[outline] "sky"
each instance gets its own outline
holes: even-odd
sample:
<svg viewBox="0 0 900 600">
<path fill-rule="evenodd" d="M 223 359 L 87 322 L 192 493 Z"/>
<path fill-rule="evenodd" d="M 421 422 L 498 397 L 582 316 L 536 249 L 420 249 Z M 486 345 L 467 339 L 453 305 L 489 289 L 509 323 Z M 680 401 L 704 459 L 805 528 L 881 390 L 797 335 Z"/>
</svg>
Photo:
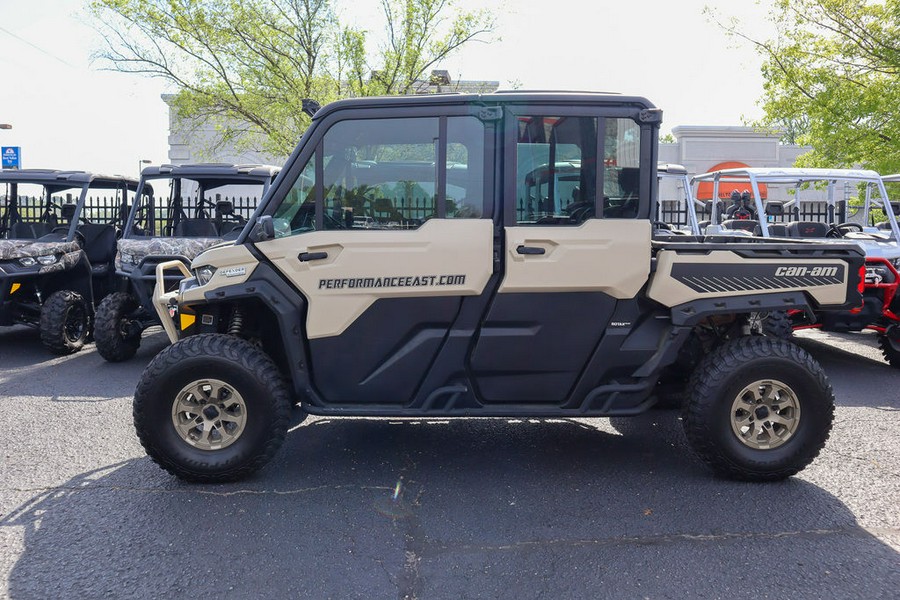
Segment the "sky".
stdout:
<svg viewBox="0 0 900 600">
<path fill-rule="evenodd" d="M 761 115 L 757 102 L 762 93 L 761 60 L 748 46 L 730 38 L 703 11 L 708 6 L 723 22 L 737 17 L 746 33 L 761 39 L 769 36 L 765 16 L 770 0 L 737 3 L 732 0 L 645 0 L 641 2 L 614 0 L 455 0 L 462 9 L 485 7 L 497 16 L 497 28 L 489 42 L 471 44 L 440 65 L 455 79 L 499 80 L 501 88 L 608 91 L 647 97 L 664 111 L 663 133 L 678 125 L 740 125 Z M 12 130 L 0 129 L 0 146 L 21 146 L 22 167 L 72 169 L 137 176 L 141 162 L 168 163 L 168 108 L 159 95 L 174 91 L 162 80 L 108 71 L 93 57 L 104 43 L 89 22 L 84 0 L 0 0 L 0 71 L 4 84 L 0 99 L 0 124 L 12 124 Z M 338 0 L 342 17 L 378 34 L 380 17 L 379 0 Z"/>
</svg>

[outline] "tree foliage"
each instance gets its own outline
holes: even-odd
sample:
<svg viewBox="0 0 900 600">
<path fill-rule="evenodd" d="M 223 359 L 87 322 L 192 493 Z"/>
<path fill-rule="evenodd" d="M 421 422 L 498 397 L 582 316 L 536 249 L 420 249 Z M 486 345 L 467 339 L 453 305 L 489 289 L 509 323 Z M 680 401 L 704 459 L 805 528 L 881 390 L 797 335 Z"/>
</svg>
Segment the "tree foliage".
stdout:
<svg viewBox="0 0 900 600">
<path fill-rule="evenodd" d="M 885 173 L 900 171 L 900 0 L 776 0 L 768 18 L 774 26 L 774 35 L 768 40 L 755 40 L 742 33 L 736 23 L 725 27 L 729 32 L 752 43 L 763 58 L 764 94 L 759 102 L 765 113 L 761 125 L 776 127 L 789 133 L 792 142 L 813 146 L 813 150 L 799 158 L 798 163 L 805 166 L 840 167 L 862 166 Z"/>
<path fill-rule="evenodd" d="M 220 141 L 246 146 L 255 140 L 263 150 L 276 155 L 288 155 L 310 120 L 300 109 L 303 98 L 313 98 L 323 104 L 344 97 L 409 93 L 439 62 L 465 44 L 489 35 L 495 26 L 493 17 L 485 11 L 458 12 L 450 0 L 380 0 L 385 24 L 372 27 L 386 38 L 375 52 L 368 51 L 370 31 L 342 24 L 332 0 L 93 0 L 89 9 L 107 43 L 98 55 L 106 67 L 119 71 L 162 78 L 174 85 L 178 92 L 172 106 L 182 119 L 214 121 L 220 132 Z"/>
</svg>

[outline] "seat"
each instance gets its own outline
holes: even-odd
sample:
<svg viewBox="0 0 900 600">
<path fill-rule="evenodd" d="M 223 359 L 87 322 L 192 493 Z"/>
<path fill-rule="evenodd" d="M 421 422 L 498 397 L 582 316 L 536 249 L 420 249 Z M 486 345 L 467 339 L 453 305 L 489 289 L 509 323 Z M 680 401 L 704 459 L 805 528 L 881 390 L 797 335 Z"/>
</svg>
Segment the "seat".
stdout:
<svg viewBox="0 0 900 600">
<path fill-rule="evenodd" d="M 41 222 L 32 224 L 32 228 L 37 238 L 41 237 L 50 233 L 54 227 L 52 224 L 44 222 Z"/>
<path fill-rule="evenodd" d="M 174 230 L 174 237 L 204 237 L 215 238 L 219 236 L 214 223 L 208 219 L 197 218 L 193 219 L 183 219 L 179 221 Z"/>
<path fill-rule="evenodd" d="M 107 274 L 114 259 L 116 251 L 116 231 L 113 226 L 104 224 L 83 224 L 77 228 L 84 238 L 83 250 L 91 266 L 92 276 L 103 276 Z"/>
<path fill-rule="evenodd" d="M 638 168 L 625 167 L 618 173 L 618 182 L 622 195 L 621 202 L 615 206 L 607 207 L 604 202 L 604 217 L 613 218 L 636 218 L 639 207 L 640 171 Z"/>
<path fill-rule="evenodd" d="M 781 224 L 769 223 L 767 226 L 769 235 L 771 237 L 787 237 L 786 224 Z M 762 236 L 762 231 L 761 226 L 757 225 L 754 229 L 754 236 Z"/>
<path fill-rule="evenodd" d="M 722 226 L 729 229 L 736 230 L 740 230 L 752 232 L 759 226 L 759 222 L 757 220 L 745 219 L 733 219 L 729 220 L 723 221 Z"/>
<path fill-rule="evenodd" d="M 35 239 L 37 236 L 33 228 L 31 223 L 29 223 L 18 221 L 12 225 L 10 232 L 11 234 L 11 239 Z"/>
<path fill-rule="evenodd" d="M 824 223 L 809 221 L 798 221 L 787 224 L 787 233 L 788 237 L 799 238 L 825 238 L 830 228 Z"/>
<path fill-rule="evenodd" d="M 402 221 L 402 216 L 395 208 L 392 199 L 381 197 L 375 199 L 372 204 L 372 215 L 378 222 L 383 223 L 393 221 Z"/>
</svg>

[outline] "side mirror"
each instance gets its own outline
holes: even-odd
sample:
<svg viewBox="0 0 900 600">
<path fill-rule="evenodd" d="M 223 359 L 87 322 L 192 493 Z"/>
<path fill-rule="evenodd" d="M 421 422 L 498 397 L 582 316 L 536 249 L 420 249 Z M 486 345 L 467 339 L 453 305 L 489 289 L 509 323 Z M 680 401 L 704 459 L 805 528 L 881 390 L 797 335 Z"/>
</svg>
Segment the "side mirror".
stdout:
<svg viewBox="0 0 900 600">
<path fill-rule="evenodd" d="M 273 219 L 271 215 L 264 215 L 258 218 L 251 231 L 249 236 L 252 242 L 261 242 L 275 238 L 275 231 Z"/>
<path fill-rule="evenodd" d="M 767 215 L 776 216 L 780 216 L 784 214 L 784 207 L 782 203 L 778 202 L 768 202 L 765 207 L 765 211 Z"/>
</svg>

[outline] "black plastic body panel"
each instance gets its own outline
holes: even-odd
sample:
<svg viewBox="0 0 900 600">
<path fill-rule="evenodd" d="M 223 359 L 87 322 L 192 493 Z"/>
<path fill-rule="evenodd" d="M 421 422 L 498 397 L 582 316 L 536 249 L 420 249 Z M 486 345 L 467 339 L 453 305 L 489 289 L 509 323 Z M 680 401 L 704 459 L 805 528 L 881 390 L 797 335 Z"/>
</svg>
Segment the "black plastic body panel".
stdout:
<svg viewBox="0 0 900 600">
<path fill-rule="evenodd" d="M 321 403 L 309 380 L 309 363 L 304 331 L 304 325 L 306 313 L 306 303 L 302 295 L 285 281 L 275 268 L 262 261 L 255 269 L 246 282 L 232 286 L 220 288 L 205 295 L 207 302 L 214 307 L 226 303 L 248 299 L 256 299 L 261 301 L 277 319 L 281 336 L 281 342 L 290 372 L 295 396 L 313 404 Z M 197 306 L 195 311 L 201 315 L 207 306 Z M 261 254 L 254 252 L 258 259 L 262 260 Z"/>
<path fill-rule="evenodd" d="M 42 300 L 59 290 L 70 290 L 78 293 L 87 301 L 90 311 L 113 287 L 113 278 L 109 273 L 96 277 L 92 277 L 91 267 L 83 251 L 77 251 L 78 255 L 75 263 L 63 270 L 41 273 L 39 269 L 21 267 L 13 270 L 8 267 L 0 270 L 0 326 L 7 326 L 17 324 L 36 325 L 36 319 L 39 315 Z M 13 294 L 9 293 L 14 282 L 22 286 Z"/>
</svg>

